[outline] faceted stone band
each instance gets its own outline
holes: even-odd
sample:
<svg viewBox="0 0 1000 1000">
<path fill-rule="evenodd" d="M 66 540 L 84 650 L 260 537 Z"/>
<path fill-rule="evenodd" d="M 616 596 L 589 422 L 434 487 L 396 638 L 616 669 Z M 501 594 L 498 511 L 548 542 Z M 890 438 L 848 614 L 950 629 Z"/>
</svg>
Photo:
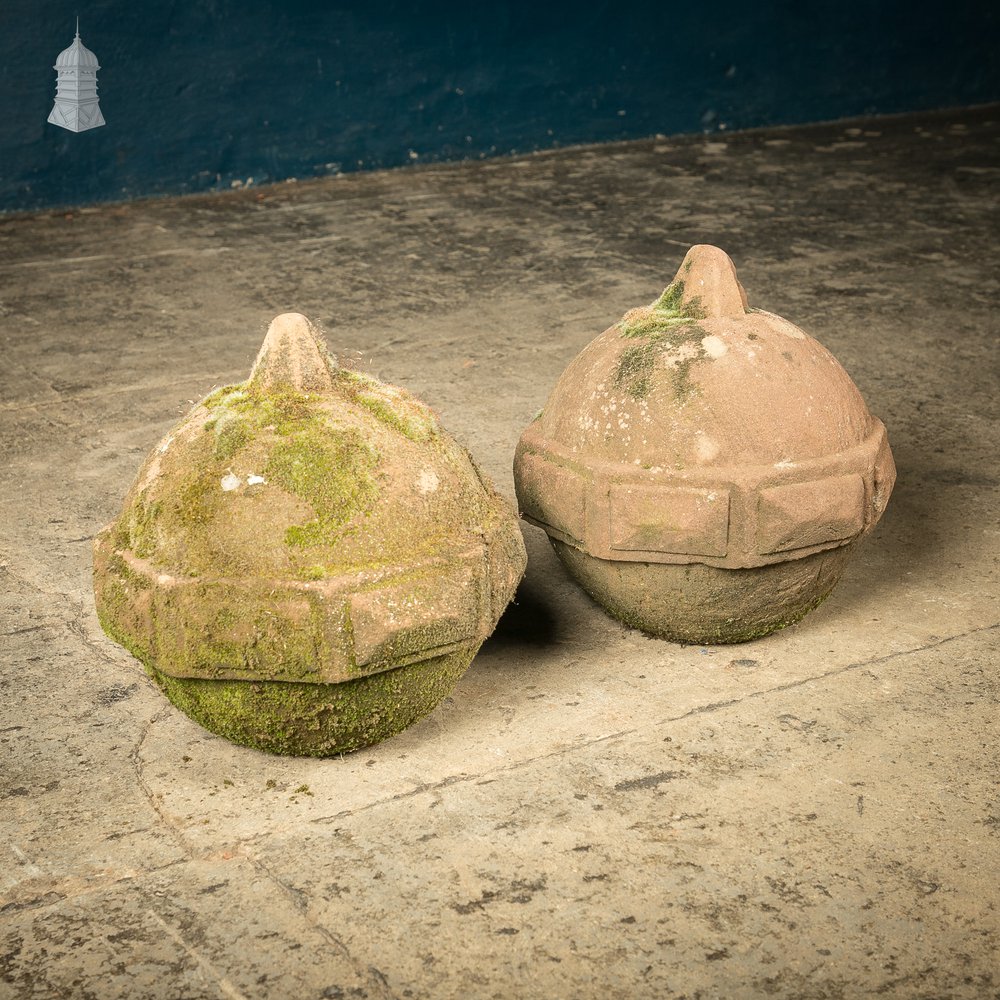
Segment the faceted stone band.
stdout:
<svg viewBox="0 0 1000 1000">
<path fill-rule="evenodd" d="M 382 569 L 372 574 L 353 574 L 317 582 L 213 579 L 175 577 L 129 552 L 113 550 L 110 531 L 99 535 L 94 556 L 106 590 L 97 594 L 98 607 L 124 635 L 146 637 L 152 648 L 144 651 L 167 676 L 225 680 L 262 680 L 256 661 L 268 664 L 267 680 L 340 683 L 449 653 L 475 640 L 483 641 L 492 630 L 491 587 L 486 568 L 487 546 L 477 546 L 447 558 L 434 558 L 395 574 Z M 204 618 L 188 612 L 206 605 L 215 602 L 222 611 L 209 636 L 190 624 Z M 282 631 L 272 627 L 277 617 L 295 625 Z M 191 655 L 199 642 L 205 652 Z"/>
<path fill-rule="evenodd" d="M 541 435 L 534 424 L 525 431 L 515 459 L 515 476 L 522 515 L 552 536 L 600 559 L 672 564 L 697 563 L 732 569 L 765 566 L 847 544 L 868 530 L 880 517 L 895 479 L 895 470 L 883 424 L 875 418 L 866 440 L 848 450 L 818 459 L 730 469 L 714 467 L 657 471 L 589 459 L 585 467 L 567 449 Z"/>
</svg>

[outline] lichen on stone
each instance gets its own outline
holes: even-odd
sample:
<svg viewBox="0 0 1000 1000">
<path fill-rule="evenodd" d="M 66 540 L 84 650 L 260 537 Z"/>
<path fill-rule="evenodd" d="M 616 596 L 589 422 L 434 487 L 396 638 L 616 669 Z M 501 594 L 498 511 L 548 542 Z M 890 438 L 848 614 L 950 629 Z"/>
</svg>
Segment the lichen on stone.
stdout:
<svg viewBox="0 0 1000 1000">
<path fill-rule="evenodd" d="M 272 752 L 330 755 L 385 739 L 432 709 L 451 688 L 488 632 L 474 600 L 457 626 L 448 594 L 469 560 L 482 559 L 467 579 L 488 578 L 484 595 L 494 625 L 523 571 L 525 556 L 513 514 L 456 441 L 439 428 L 434 412 L 406 391 L 337 367 L 304 317 L 292 315 L 275 320 L 247 382 L 218 388 L 196 406 L 147 459 L 126 499 L 122 514 L 95 543 L 95 598 L 104 631 L 136 655 L 174 703 L 215 733 Z M 372 605 L 367 595 L 389 589 L 388 603 Z"/>
<path fill-rule="evenodd" d="M 693 365 L 708 356 L 702 344 L 706 331 L 696 322 L 705 315 L 697 296 L 684 302 L 684 282 L 678 279 L 671 283 L 653 304 L 628 311 L 617 325 L 621 337 L 640 342 L 625 347 L 619 357 L 613 376 L 615 385 L 635 399 L 645 399 L 655 387 L 657 368 L 667 373 L 667 379 L 676 399 L 683 402 L 694 390 L 690 375 Z"/>
<path fill-rule="evenodd" d="M 698 297 L 694 297 L 685 302 L 684 297 L 685 283 L 681 280 L 674 280 L 655 301 L 648 306 L 636 308 L 628 311 L 617 325 L 622 337 L 647 337 L 654 334 L 669 332 L 676 325 L 691 325 L 694 321 L 705 318 L 705 312 Z"/>
<path fill-rule="evenodd" d="M 147 662 L 146 670 L 175 706 L 207 729 L 234 742 L 270 753 L 327 757 L 376 743 L 396 734 L 427 714 L 449 693 L 477 651 L 473 648 L 340 684 L 320 684 L 268 681 L 252 682 L 170 677 Z"/>
</svg>

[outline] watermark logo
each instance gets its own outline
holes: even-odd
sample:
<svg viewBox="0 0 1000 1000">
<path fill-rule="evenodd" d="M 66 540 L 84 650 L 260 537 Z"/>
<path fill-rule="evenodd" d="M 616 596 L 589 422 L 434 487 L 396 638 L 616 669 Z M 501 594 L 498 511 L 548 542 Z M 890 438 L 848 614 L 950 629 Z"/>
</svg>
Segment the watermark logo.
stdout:
<svg viewBox="0 0 1000 1000">
<path fill-rule="evenodd" d="M 48 118 L 48 122 L 75 132 L 79 132 L 102 126 L 106 124 L 99 105 L 97 93 L 97 72 L 100 67 L 96 55 L 82 44 L 79 32 L 79 18 L 73 43 L 59 54 L 53 67 L 57 73 L 57 91 L 53 108 Z"/>
</svg>

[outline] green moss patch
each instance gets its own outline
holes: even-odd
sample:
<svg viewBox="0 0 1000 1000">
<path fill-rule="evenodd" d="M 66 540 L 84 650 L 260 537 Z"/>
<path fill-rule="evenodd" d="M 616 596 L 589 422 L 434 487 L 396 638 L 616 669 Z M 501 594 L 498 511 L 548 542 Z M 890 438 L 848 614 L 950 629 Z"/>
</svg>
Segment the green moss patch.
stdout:
<svg viewBox="0 0 1000 1000">
<path fill-rule="evenodd" d="M 193 590 L 161 591 L 157 604 L 156 662 L 170 664 L 171 673 L 209 678 L 234 670 L 284 681 L 312 681 L 316 678 L 317 661 L 330 654 L 322 639 L 322 610 L 316 602 L 285 591 L 239 593 L 227 584 L 197 584 Z"/>
<path fill-rule="evenodd" d="M 232 457 L 250 442 L 253 431 L 252 422 L 241 415 L 228 410 L 214 421 L 212 428 L 215 432 L 215 442 L 214 453 L 216 458 L 225 460 Z"/>
<path fill-rule="evenodd" d="M 696 321 L 705 315 L 698 298 L 683 302 L 684 282 L 676 279 L 650 306 L 630 310 L 617 325 L 621 337 L 639 342 L 625 347 L 620 356 L 614 374 L 615 384 L 635 399 L 645 399 L 653 388 L 659 359 L 664 354 L 673 354 L 660 368 L 668 375 L 675 397 L 682 401 L 695 390 L 690 377 L 692 366 L 708 356 L 701 344 L 706 333 Z"/>
<path fill-rule="evenodd" d="M 318 397 L 288 387 L 265 392 L 249 384 L 223 387 L 210 395 L 202 404 L 212 413 L 203 428 L 213 434 L 211 460 L 202 462 L 193 479 L 182 490 L 176 512 L 186 525 L 207 525 L 218 516 L 225 499 L 219 484 L 229 464 L 246 449 L 264 442 L 262 465 L 255 470 L 272 486 L 277 486 L 310 505 L 314 516 L 305 522 L 288 525 L 284 532 L 284 543 L 293 548 L 335 544 L 351 521 L 371 510 L 379 494 L 377 478 L 378 454 L 356 429 L 338 426 L 331 416 L 317 408 Z M 317 581 L 327 574 L 315 561 L 300 568 L 299 576 Z"/>
<path fill-rule="evenodd" d="M 270 430 L 279 435 L 292 434 L 302 423 L 314 418 L 317 397 L 292 389 L 264 392 L 248 387 L 244 390 L 238 390 L 223 398 L 218 405 L 221 412 L 217 412 L 217 421 L 223 421 L 226 410 L 243 417 L 253 430 L 262 429 Z"/>
<path fill-rule="evenodd" d="M 654 381 L 667 381 L 676 399 L 683 402 L 696 390 L 690 376 L 693 366 L 709 356 L 701 344 L 705 334 L 701 328 L 688 322 L 687 325 L 675 325 L 663 330 L 647 332 L 637 343 L 626 346 L 619 356 L 613 376 L 615 385 L 637 400 L 646 398 L 654 387 Z M 658 371 L 661 377 L 656 379 Z"/>
<path fill-rule="evenodd" d="M 158 542 L 157 523 L 162 510 L 162 503 L 157 500 L 146 504 L 141 497 L 126 513 L 124 521 L 128 547 L 140 558 L 148 558 L 155 550 Z"/>
<path fill-rule="evenodd" d="M 297 431 L 278 441 L 271 453 L 265 471 L 266 478 L 312 505 L 316 517 L 305 524 L 289 526 L 285 534 L 287 543 L 293 546 L 330 545 L 336 542 L 343 527 L 357 515 L 370 509 L 378 495 L 378 487 L 372 475 L 378 461 L 377 455 L 356 430 L 341 430 L 326 426 L 322 417 L 303 422 Z"/>
<path fill-rule="evenodd" d="M 270 681 L 226 681 L 172 678 L 147 663 L 145 668 L 174 705 L 205 728 L 236 743 L 277 754 L 326 757 L 349 752 L 387 739 L 429 713 L 451 690 L 470 663 L 476 648 L 472 648 L 341 684 L 318 684 Z"/>
<path fill-rule="evenodd" d="M 346 398 L 370 412 L 380 421 L 410 440 L 420 442 L 430 441 L 439 434 L 440 429 L 433 411 L 423 403 L 401 388 L 385 384 L 361 373 L 345 369 L 338 369 L 335 373 L 336 385 Z"/>
<path fill-rule="evenodd" d="M 619 357 L 614 376 L 614 383 L 634 398 L 641 399 L 649 395 L 652 387 L 651 380 L 658 351 L 658 344 L 651 340 L 627 347 Z"/>
<path fill-rule="evenodd" d="M 705 312 L 700 303 L 700 299 L 696 297 L 685 303 L 683 297 L 685 284 L 682 280 L 678 280 L 671 283 L 651 305 L 630 310 L 617 325 L 623 337 L 647 337 L 653 334 L 668 332 L 677 325 L 689 325 L 697 320 L 705 318 Z"/>
</svg>

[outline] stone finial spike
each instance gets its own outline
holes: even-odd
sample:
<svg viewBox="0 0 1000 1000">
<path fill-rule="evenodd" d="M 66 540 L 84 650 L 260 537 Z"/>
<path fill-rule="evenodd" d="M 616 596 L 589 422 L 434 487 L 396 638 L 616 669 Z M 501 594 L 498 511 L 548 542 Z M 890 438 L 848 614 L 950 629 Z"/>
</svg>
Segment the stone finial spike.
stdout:
<svg viewBox="0 0 1000 1000">
<path fill-rule="evenodd" d="M 682 298 L 684 304 L 700 307 L 706 318 L 742 317 L 749 309 L 746 293 L 738 280 L 733 262 L 724 251 L 714 246 L 702 244 L 691 247 L 673 281 L 685 283 Z"/>
<path fill-rule="evenodd" d="M 332 362 L 317 330 L 304 315 L 297 313 L 285 313 L 276 317 L 271 323 L 250 374 L 250 384 L 265 389 L 274 389 L 280 386 L 293 388 L 303 392 L 324 392 L 333 389 Z"/>
</svg>

